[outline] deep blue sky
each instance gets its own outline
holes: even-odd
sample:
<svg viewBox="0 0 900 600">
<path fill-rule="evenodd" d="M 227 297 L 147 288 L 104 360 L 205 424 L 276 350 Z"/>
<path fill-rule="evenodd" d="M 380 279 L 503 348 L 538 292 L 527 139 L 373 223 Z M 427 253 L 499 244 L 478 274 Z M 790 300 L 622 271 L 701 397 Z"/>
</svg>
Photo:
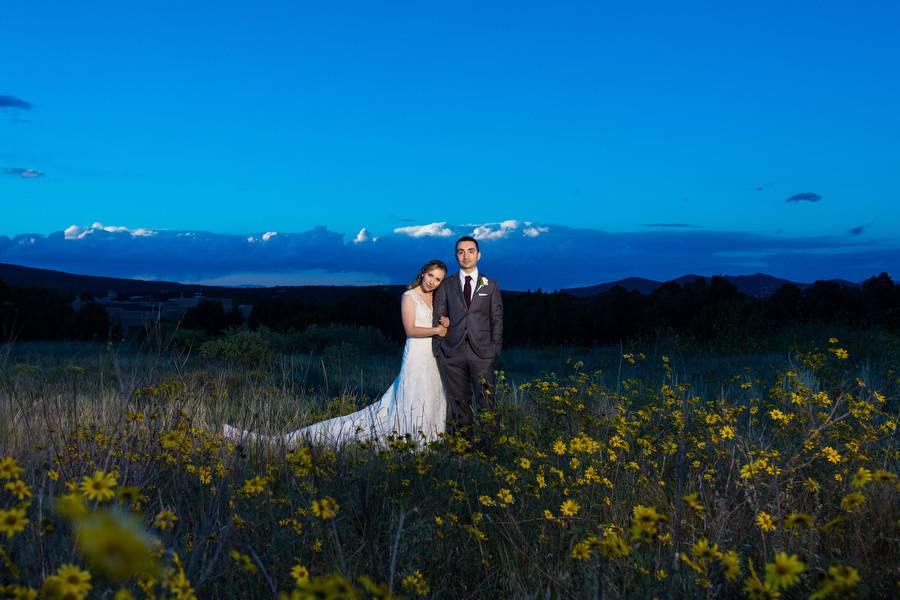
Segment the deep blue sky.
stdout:
<svg viewBox="0 0 900 600">
<path fill-rule="evenodd" d="M 304 233 L 322 224 L 349 243 L 362 227 L 386 240 L 399 227 L 446 222 L 454 234 L 469 233 L 476 225 L 512 219 L 532 222 L 557 232 L 573 229 L 619 234 L 696 235 L 727 242 L 732 234 L 761 236 L 768 257 L 799 241 L 815 239 L 815 253 L 874 252 L 866 268 L 896 271 L 900 191 L 900 3 L 890 2 L 639 3 L 425 3 L 151 2 L 55 2 L 5 1 L 0 26 L 0 235 L 44 234 L 93 224 L 164 231 L 206 231 L 245 237 L 269 231 Z M 828 275 L 826 266 L 804 272 L 802 251 L 792 261 L 682 264 L 683 257 L 662 255 L 628 274 L 660 277 L 705 269 L 771 272 L 809 279 Z M 65 246 L 55 258 L 7 252 L 0 261 L 66 267 Z M 727 257 L 748 250 L 712 244 L 708 251 Z M 598 281 L 613 274 L 606 262 L 592 266 Z M 519 244 L 529 241 L 521 224 L 514 232 Z M 860 277 L 836 266 L 832 276 Z M 342 269 L 372 273 L 368 264 Z"/>
</svg>

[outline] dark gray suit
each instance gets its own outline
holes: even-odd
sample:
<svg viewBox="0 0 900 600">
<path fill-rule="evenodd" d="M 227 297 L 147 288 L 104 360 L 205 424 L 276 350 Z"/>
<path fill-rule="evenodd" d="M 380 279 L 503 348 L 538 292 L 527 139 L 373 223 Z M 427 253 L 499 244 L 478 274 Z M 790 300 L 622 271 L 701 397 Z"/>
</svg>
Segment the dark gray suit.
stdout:
<svg viewBox="0 0 900 600">
<path fill-rule="evenodd" d="M 440 317 L 447 316 L 450 320 L 450 328 L 444 339 L 436 336 L 433 340 L 433 349 L 438 361 L 448 400 L 451 429 L 469 425 L 473 422 L 473 413 L 471 405 L 473 383 L 478 391 L 476 400 L 479 408 L 493 410 L 494 376 L 494 365 L 502 349 L 503 309 L 501 293 L 496 281 L 479 273 L 478 281 L 471 282 L 474 289 L 470 306 L 466 305 L 458 273 L 447 278 L 435 292 L 433 302 L 434 326 L 438 325 Z"/>
</svg>

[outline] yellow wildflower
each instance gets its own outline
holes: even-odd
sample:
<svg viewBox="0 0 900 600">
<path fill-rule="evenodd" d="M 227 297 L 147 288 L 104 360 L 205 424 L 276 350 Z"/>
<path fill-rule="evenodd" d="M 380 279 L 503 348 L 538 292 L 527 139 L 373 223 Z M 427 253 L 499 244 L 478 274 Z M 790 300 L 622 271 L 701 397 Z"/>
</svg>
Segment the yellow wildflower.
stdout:
<svg viewBox="0 0 900 600">
<path fill-rule="evenodd" d="M 792 586 L 800 582 L 799 576 L 805 569 L 805 564 L 798 559 L 796 555 L 788 555 L 784 552 L 780 552 L 775 555 L 774 563 L 770 563 L 765 566 L 765 583 L 773 589 L 784 589 Z"/>
<path fill-rule="evenodd" d="M 108 578 L 120 581 L 137 577 L 157 577 L 161 571 L 153 550 L 157 540 L 148 534 L 134 517 L 121 511 L 107 511 L 103 510 L 76 518 L 74 525 L 78 546 L 93 568 L 102 573 Z"/>
<path fill-rule="evenodd" d="M 32 497 L 32 492 L 25 482 L 19 479 L 13 481 L 8 483 L 4 486 L 6 490 L 10 491 L 10 493 L 20 501 L 25 500 Z"/>
<path fill-rule="evenodd" d="M 301 564 L 297 564 L 290 570 L 291 577 L 295 580 L 298 585 L 309 581 L 309 573 L 308 568 Z"/>
<path fill-rule="evenodd" d="M 266 479 L 258 475 L 246 480 L 242 486 L 241 490 L 245 495 L 250 496 L 256 495 L 261 493 L 265 490 L 266 484 Z"/>
<path fill-rule="evenodd" d="M 155 515 L 154 525 L 160 530 L 164 531 L 174 526 L 175 523 L 178 519 L 177 515 L 170 509 L 166 509 Z"/>
<path fill-rule="evenodd" d="M 560 513 L 565 516 L 572 517 L 576 515 L 579 511 L 581 507 L 578 503 L 571 499 L 567 499 L 561 504 L 560 509 Z"/>
<path fill-rule="evenodd" d="M 8 510 L 0 509 L 0 533 L 5 534 L 7 538 L 11 538 L 16 534 L 23 531 L 29 520 L 26 516 L 25 508 L 13 508 Z"/>
<path fill-rule="evenodd" d="M 772 516 L 768 512 L 762 511 L 757 514 L 756 519 L 756 523 L 759 528 L 764 532 L 770 532 L 775 530 L 776 528 L 775 522 Z"/>
<path fill-rule="evenodd" d="M 114 489 L 117 483 L 115 478 L 112 474 L 108 474 L 98 470 L 91 476 L 84 477 L 80 486 L 83 495 L 89 500 L 95 500 L 99 502 L 105 502 L 111 500 L 115 495 Z"/>
<path fill-rule="evenodd" d="M 60 597 L 63 598 L 69 596 L 79 598 L 83 598 L 92 587 L 90 582 L 91 576 L 89 572 L 85 571 L 74 565 L 70 564 L 65 564 L 59 567 L 55 575 L 60 581 Z"/>
<path fill-rule="evenodd" d="M 421 571 L 417 570 L 402 580 L 402 586 L 410 592 L 420 596 L 426 596 L 431 592 L 427 581 Z"/>
<path fill-rule="evenodd" d="M 865 498 L 860 492 L 853 492 L 843 497 L 841 504 L 842 509 L 850 513 L 854 512 L 865 503 Z"/>
<path fill-rule="evenodd" d="M 18 479 L 24 470 L 19 466 L 17 462 L 13 457 L 5 456 L 0 461 L 0 478 L 5 479 Z"/>
<path fill-rule="evenodd" d="M 311 506 L 313 514 L 323 520 L 327 520 L 335 517 L 339 510 L 339 505 L 333 498 L 326 496 L 319 500 L 313 500 Z"/>
</svg>

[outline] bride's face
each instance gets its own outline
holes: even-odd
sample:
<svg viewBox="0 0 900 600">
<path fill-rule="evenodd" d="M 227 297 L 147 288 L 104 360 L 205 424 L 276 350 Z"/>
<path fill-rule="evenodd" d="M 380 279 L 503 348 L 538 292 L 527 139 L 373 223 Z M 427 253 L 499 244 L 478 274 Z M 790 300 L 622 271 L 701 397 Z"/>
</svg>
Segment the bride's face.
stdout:
<svg viewBox="0 0 900 600">
<path fill-rule="evenodd" d="M 446 274 L 441 268 L 436 268 L 426 272 L 423 276 L 421 284 L 423 291 L 427 293 L 431 292 L 438 287 L 443 280 Z"/>
</svg>

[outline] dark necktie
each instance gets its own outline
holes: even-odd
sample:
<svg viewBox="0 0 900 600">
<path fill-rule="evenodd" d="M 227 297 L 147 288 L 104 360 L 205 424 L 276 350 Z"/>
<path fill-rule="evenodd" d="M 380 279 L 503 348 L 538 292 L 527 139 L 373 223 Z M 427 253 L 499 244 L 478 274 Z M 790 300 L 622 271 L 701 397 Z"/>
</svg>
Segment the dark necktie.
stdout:
<svg viewBox="0 0 900 600">
<path fill-rule="evenodd" d="M 472 277 L 467 275 L 465 278 L 464 293 L 465 300 L 467 308 L 471 305 L 471 294 L 472 290 L 471 285 Z"/>
</svg>

